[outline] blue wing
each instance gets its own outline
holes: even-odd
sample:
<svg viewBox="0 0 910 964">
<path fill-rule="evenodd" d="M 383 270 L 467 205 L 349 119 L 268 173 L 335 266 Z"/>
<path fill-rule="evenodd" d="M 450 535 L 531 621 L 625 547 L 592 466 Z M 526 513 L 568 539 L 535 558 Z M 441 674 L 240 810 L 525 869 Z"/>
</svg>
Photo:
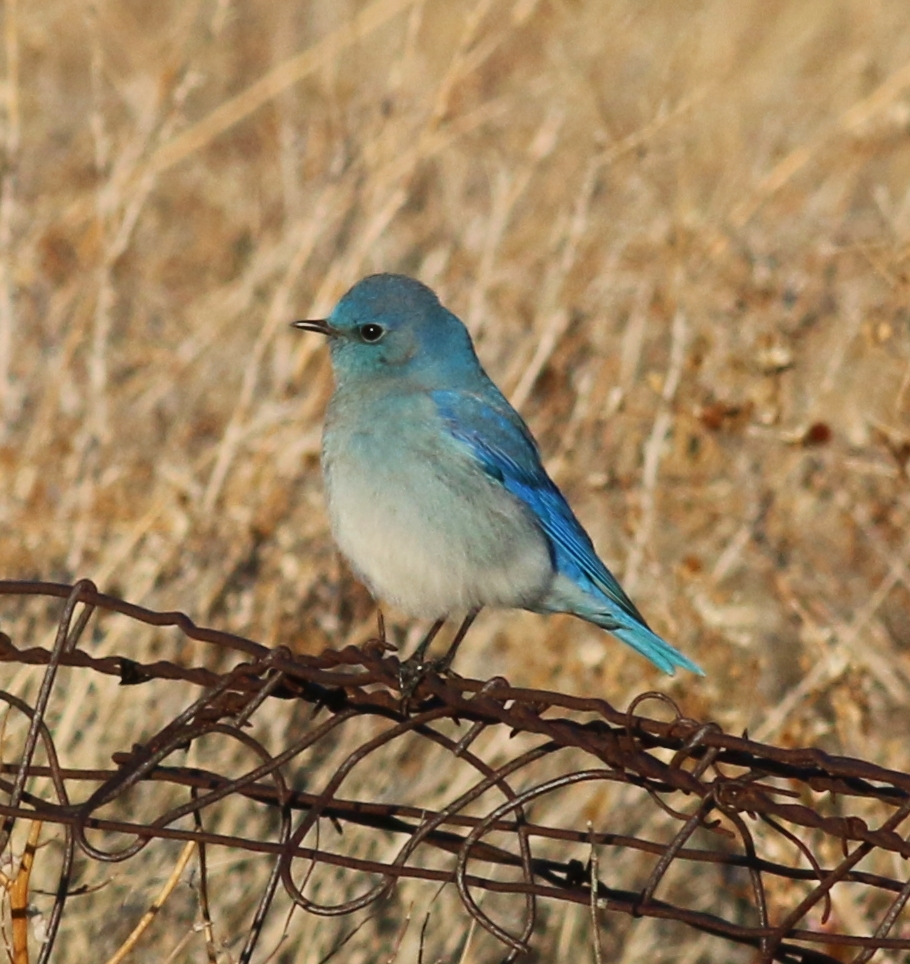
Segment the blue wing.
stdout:
<svg viewBox="0 0 910 964">
<path fill-rule="evenodd" d="M 614 577 L 599 558 L 590 539 L 559 490 L 543 469 L 536 443 L 524 421 L 490 382 L 482 395 L 445 390 L 430 393 L 439 414 L 453 438 L 463 443 L 485 471 L 528 507 L 547 538 L 555 571 L 571 582 L 571 602 L 563 594 L 550 610 L 542 600 L 542 611 L 569 611 L 611 632 L 670 675 L 679 666 L 704 676 L 696 664 L 654 633 Z"/>
<path fill-rule="evenodd" d="M 577 519 L 560 491 L 542 466 L 537 446 L 529 430 L 519 415 L 497 391 L 498 398 L 484 399 L 472 394 L 444 390 L 430 393 L 451 435 L 466 444 L 487 473 L 528 506 L 549 540 L 555 568 L 587 590 L 603 593 L 628 616 L 645 627 L 645 620 L 598 556 L 589 537 Z"/>
</svg>

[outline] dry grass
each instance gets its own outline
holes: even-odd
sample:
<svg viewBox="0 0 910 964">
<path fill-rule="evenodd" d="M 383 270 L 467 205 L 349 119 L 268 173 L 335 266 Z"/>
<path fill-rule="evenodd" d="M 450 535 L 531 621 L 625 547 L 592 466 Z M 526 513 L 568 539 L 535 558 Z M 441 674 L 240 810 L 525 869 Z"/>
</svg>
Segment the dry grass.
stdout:
<svg viewBox="0 0 910 964">
<path fill-rule="evenodd" d="M 273 643 L 315 650 L 366 638 L 374 623 L 374 604 L 337 561 L 326 526 L 318 467 L 319 427 L 331 380 L 324 346 L 289 331 L 287 320 L 325 312 L 350 283 L 375 270 L 406 271 L 433 285 L 470 326 L 488 370 L 522 409 L 581 519 L 653 624 L 709 671 L 665 681 L 641 659 L 577 620 L 485 613 L 460 656 L 463 673 L 503 672 L 517 683 L 601 694 L 621 706 L 642 689 L 665 686 L 692 714 L 784 743 L 812 743 L 906 770 L 910 703 L 910 316 L 907 305 L 910 228 L 910 10 L 904 0 L 826 0 L 675 3 L 628 0 L 371 0 L 23 4 L 3 5 L 4 162 L 0 187 L 0 575 L 95 580 L 102 589 Z M 666 947 L 658 925 L 635 922 L 611 960 L 713 960 L 701 940 Z M 280 960 L 317 961 L 347 925 L 295 915 Z M 143 704 L 141 687 L 93 723 L 139 734 L 175 708 Z M 119 877 L 104 892 L 110 915 L 137 918 L 162 883 Z M 107 954 L 104 902 L 97 896 L 82 928 L 67 939 L 74 961 Z M 243 932 L 242 868 L 225 862 L 222 940 Z M 164 960 L 190 931 L 192 907 L 154 931 L 144 959 Z M 554 951 L 591 947 L 573 910 L 549 919 Z M 370 960 L 376 932 L 391 955 L 399 934 L 389 922 L 345 947 L 345 960 Z M 432 896 L 417 891 L 397 906 L 416 932 Z M 200 935 L 171 959 L 204 960 Z M 79 740 L 78 692 L 63 712 Z M 416 960 L 416 939 L 408 935 L 394 960 Z M 98 646 L 126 650 L 132 642 L 112 636 Z"/>
</svg>

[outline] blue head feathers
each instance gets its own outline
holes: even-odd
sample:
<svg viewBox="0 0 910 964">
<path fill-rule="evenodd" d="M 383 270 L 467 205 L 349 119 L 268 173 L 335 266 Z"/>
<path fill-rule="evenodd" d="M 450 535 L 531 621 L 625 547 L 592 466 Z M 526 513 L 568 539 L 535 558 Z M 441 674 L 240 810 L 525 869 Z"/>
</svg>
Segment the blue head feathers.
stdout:
<svg viewBox="0 0 910 964">
<path fill-rule="evenodd" d="M 329 335 L 333 366 L 339 383 L 358 378 L 402 377 L 422 382 L 428 387 L 440 387 L 476 377 L 482 372 L 468 332 L 460 320 L 442 306 L 432 289 L 415 280 L 401 275 L 379 274 L 364 278 L 344 296 L 324 322 L 298 322 L 297 327 L 320 331 Z"/>
</svg>

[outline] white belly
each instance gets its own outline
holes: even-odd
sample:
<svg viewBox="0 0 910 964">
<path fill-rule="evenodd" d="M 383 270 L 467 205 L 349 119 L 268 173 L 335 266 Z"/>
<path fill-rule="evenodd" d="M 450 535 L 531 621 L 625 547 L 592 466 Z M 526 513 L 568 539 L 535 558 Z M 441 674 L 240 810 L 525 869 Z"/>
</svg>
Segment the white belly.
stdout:
<svg viewBox="0 0 910 964">
<path fill-rule="evenodd" d="M 435 618 L 484 606 L 522 608 L 544 595 L 553 575 L 548 542 L 519 501 L 483 472 L 449 440 L 441 440 L 422 423 L 416 426 L 384 425 L 369 432 L 347 432 L 337 414 L 324 445 L 323 462 L 332 528 L 339 547 L 376 597 L 411 615 Z"/>
</svg>

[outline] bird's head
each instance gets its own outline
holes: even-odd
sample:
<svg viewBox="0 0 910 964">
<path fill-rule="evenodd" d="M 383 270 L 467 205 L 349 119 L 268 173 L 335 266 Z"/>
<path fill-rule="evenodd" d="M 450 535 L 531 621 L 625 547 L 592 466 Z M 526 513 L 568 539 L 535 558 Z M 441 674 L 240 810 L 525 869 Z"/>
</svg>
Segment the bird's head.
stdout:
<svg viewBox="0 0 910 964">
<path fill-rule="evenodd" d="M 376 274 L 365 278 L 353 286 L 340 300 L 327 319 L 295 321 L 293 327 L 328 335 L 334 372 L 339 385 L 375 379 L 398 378 L 431 390 L 463 385 L 481 373 L 468 331 L 456 316 L 443 307 L 432 289 L 413 279 L 402 275 Z"/>
</svg>

